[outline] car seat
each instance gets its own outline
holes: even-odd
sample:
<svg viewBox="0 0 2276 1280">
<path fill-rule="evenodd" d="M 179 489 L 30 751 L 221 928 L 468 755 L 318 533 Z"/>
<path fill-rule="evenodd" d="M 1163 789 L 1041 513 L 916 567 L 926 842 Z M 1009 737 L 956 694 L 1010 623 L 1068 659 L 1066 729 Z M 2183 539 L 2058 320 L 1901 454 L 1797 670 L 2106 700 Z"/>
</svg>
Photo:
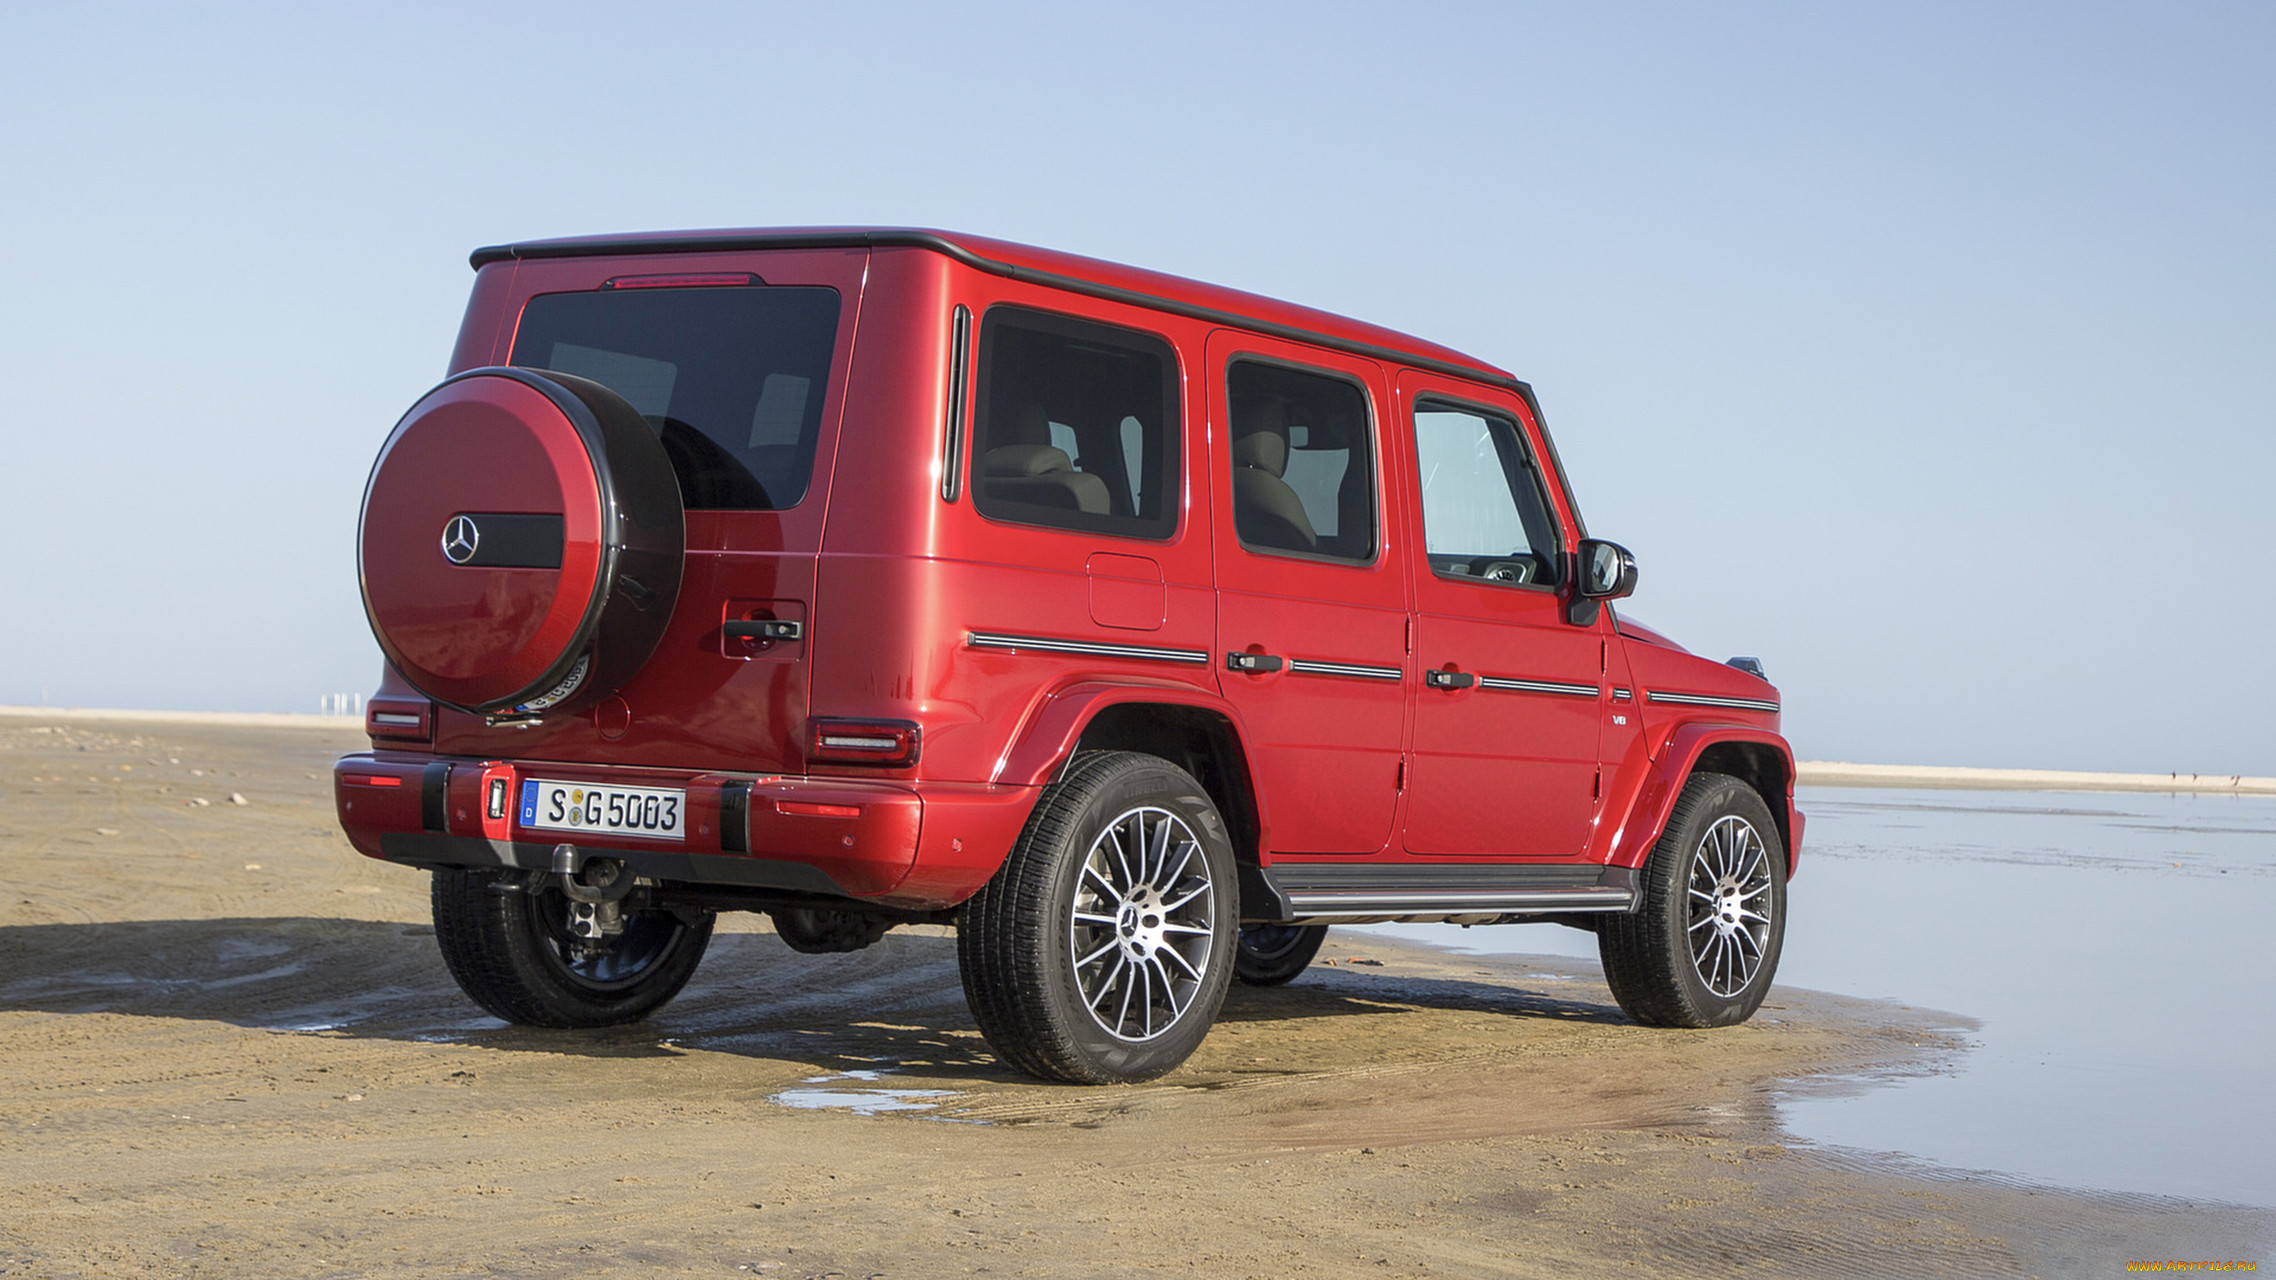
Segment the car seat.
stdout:
<svg viewBox="0 0 2276 1280">
<path fill-rule="evenodd" d="M 988 497 L 1000 501 L 1052 507 L 1103 515 L 1111 512 L 1111 496 L 1105 481 L 1098 476 L 1077 471 L 1067 452 L 1049 444 L 1049 416 L 1041 405 L 1031 403 L 1020 407 L 1009 430 L 998 435 L 1009 439 L 989 449 L 982 460 L 983 481 Z"/>
<path fill-rule="evenodd" d="M 1319 539 L 1296 491 L 1285 480 L 1289 447 L 1285 408 L 1277 399 L 1259 403 L 1251 413 L 1236 413 L 1232 446 L 1234 510 L 1237 534 L 1245 544 L 1301 552 L 1317 552 Z"/>
</svg>

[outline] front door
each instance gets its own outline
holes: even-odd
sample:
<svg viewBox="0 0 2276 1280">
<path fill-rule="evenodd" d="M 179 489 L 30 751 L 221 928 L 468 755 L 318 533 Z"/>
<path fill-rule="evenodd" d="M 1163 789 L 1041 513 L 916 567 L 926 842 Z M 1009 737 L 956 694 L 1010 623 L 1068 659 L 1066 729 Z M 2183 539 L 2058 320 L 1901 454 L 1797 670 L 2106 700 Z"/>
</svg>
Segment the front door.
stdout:
<svg viewBox="0 0 2276 1280">
<path fill-rule="evenodd" d="M 1267 848 L 1274 854 L 1376 854 L 1390 845 L 1398 794 L 1408 679 L 1406 553 L 1382 516 L 1389 485 L 1378 428 L 1386 387 L 1373 362 L 1222 329 L 1208 343 L 1210 451 L 1222 688 L 1240 715 L 1260 796 Z"/>
<path fill-rule="evenodd" d="M 1566 622 L 1560 589 L 1576 536 L 1549 497 L 1538 442 L 1521 399 L 1465 383 L 1408 372 L 1398 379 L 1399 443 L 1417 491 L 1408 554 L 1415 576 L 1418 677 L 1404 846 L 1416 854 L 1578 857 L 1586 844 L 1595 807 L 1599 732 L 1606 702 L 1604 622 L 1579 627 Z"/>
</svg>

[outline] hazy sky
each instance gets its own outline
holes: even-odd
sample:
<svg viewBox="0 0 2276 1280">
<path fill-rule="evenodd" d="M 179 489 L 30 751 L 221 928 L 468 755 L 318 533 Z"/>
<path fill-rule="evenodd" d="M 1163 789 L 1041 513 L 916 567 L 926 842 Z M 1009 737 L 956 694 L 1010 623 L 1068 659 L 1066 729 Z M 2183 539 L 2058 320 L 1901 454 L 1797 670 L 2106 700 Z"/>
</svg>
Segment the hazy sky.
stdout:
<svg viewBox="0 0 2276 1280">
<path fill-rule="evenodd" d="M 0 494 L 0 703 L 314 711 L 320 693 L 370 689 L 379 665 L 355 592 L 352 543 L 362 482 L 386 429 L 443 371 L 479 244 L 549 235 L 701 226 L 866 223 L 938 225 L 1127 261 L 1336 310 L 1464 348 L 1535 383 L 1594 532 L 1630 545 L 1643 571 L 1631 612 L 1707 655 L 1759 654 L 1785 694 L 1787 732 L 1806 759 L 2276 774 L 2276 603 L 2276 8 L 2267 5 L 1907 4 L 907 6 L 7 6 L 0 14 Z"/>
</svg>

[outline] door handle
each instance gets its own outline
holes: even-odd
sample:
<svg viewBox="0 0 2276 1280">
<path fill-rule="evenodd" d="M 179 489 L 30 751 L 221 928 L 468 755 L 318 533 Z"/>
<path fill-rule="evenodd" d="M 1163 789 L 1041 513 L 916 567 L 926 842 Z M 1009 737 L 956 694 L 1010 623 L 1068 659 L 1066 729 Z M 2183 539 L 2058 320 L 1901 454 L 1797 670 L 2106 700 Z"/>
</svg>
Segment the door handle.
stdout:
<svg viewBox="0 0 2276 1280">
<path fill-rule="evenodd" d="M 1471 673 L 1447 670 L 1429 670 L 1424 673 L 1425 682 L 1429 687 L 1446 690 L 1454 690 L 1472 687 L 1476 684 L 1477 677 Z"/>
<path fill-rule="evenodd" d="M 802 624 L 797 620 L 755 619 L 729 621 L 723 624 L 722 632 L 727 638 L 758 642 L 799 639 L 802 635 Z"/>
<path fill-rule="evenodd" d="M 1226 655 L 1226 666 L 1228 670 L 1252 674 L 1258 674 L 1280 671 L 1284 664 L 1281 656 L 1228 651 Z"/>
</svg>

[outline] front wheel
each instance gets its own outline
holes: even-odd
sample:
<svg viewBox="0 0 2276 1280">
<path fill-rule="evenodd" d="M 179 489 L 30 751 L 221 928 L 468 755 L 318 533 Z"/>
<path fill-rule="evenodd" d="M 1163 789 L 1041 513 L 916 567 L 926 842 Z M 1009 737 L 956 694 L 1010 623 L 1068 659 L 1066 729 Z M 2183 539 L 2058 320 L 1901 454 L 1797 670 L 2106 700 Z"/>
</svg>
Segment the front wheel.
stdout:
<svg viewBox="0 0 2276 1280">
<path fill-rule="evenodd" d="M 491 1014 L 517 1024 L 559 1028 L 595 1028 L 639 1020 L 674 997 L 690 979 L 708 944 L 714 918 L 707 913 L 690 920 L 670 910 L 625 911 L 622 931 L 596 942 L 580 938 L 570 929 L 571 903 L 557 889 L 505 885 L 497 871 L 438 869 L 433 873 L 432 906 L 437 940 L 451 974 L 468 996 Z"/>
<path fill-rule="evenodd" d="M 983 1037 L 1004 1061 L 1039 1077 L 1082 1083 L 1125 1083 L 1155 1078 L 1182 1063 L 1203 1040 L 1231 983 L 1239 894 L 1232 851 L 1215 804 L 1190 774 L 1156 756 L 1105 751 L 1079 757 L 1065 778 L 1046 792 L 1002 868 L 959 912 L 958 953 L 967 1000 Z"/>
<path fill-rule="evenodd" d="M 1620 1007 L 1640 1023 L 1656 1026 L 1698 1028 L 1742 1023 L 1760 1006 L 1773 980 L 1781 950 L 1786 910 L 1786 855 L 1778 829 L 1763 799 L 1746 783 L 1727 775 L 1701 772 L 1690 777 L 1644 870 L 1640 907 L 1630 915 L 1604 917 L 1599 928 L 1600 954 L 1608 983 Z"/>
<path fill-rule="evenodd" d="M 1235 977 L 1246 986 L 1273 986 L 1285 984 L 1300 974 L 1312 961 L 1324 942 L 1328 926 L 1263 923 L 1245 925 L 1240 928 L 1236 956 Z"/>
</svg>

